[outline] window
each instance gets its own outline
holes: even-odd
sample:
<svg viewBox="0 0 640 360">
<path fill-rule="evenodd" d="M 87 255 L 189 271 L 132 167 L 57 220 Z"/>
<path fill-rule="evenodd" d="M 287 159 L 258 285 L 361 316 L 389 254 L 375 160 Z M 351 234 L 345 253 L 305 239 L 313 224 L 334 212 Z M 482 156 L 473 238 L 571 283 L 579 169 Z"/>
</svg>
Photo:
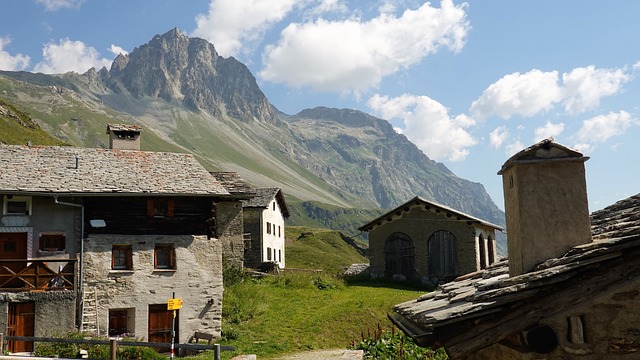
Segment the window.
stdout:
<svg viewBox="0 0 640 360">
<path fill-rule="evenodd" d="M 269 222 L 266 223 L 266 228 L 267 234 L 271 234 L 271 223 Z"/>
<path fill-rule="evenodd" d="M 3 214 L 8 215 L 31 215 L 32 208 L 31 201 L 31 197 L 27 196 L 21 196 L 5 195 L 4 199 L 3 208 Z"/>
<path fill-rule="evenodd" d="M 271 248 L 269 247 L 267 247 L 267 261 L 271 261 L 272 260 L 271 255 Z"/>
<path fill-rule="evenodd" d="M 175 256 L 175 247 L 171 244 L 156 244 L 154 252 L 154 269 L 175 269 L 176 265 Z"/>
<path fill-rule="evenodd" d="M 155 218 L 174 217 L 174 199 L 147 199 L 147 216 Z"/>
<path fill-rule="evenodd" d="M 112 250 L 112 270 L 132 270 L 132 245 L 113 245 Z"/>
<path fill-rule="evenodd" d="M 281 226 L 278 226 L 278 237 L 281 237 Z"/>
<path fill-rule="evenodd" d="M 272 208 L 274 212 L 276 209 L 276 205 L 275 200 L 272 204 Z"/>
<path fill-rule="evenodd" d="M 278 250 L 278 262 L 282 263 L 280 262 L 282 262 L 281 250 Z"/>
<path fill-rule="evenodd" d="M 109 327 L 108 336 L 118 336 L 123 335 L 129 333 L 127 325 L 127 309 L 120 309 L 116 310 L 110 309 L 109 312 Z"/>
<path fill-rule="evenodd" d="M 39 246 L 39 250 L 44 251 L 65 251 L 65 237 L 64 233 L 41 233 L 40 236 Z"/>
</svg>

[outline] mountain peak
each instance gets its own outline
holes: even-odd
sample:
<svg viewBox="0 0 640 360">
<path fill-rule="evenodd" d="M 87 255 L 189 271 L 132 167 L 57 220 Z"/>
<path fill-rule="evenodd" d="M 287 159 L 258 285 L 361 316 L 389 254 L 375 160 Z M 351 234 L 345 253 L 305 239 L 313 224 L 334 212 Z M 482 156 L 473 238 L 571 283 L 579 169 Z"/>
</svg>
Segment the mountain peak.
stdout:
<svg viewBox="0 0 640 360">
<path fill-rule="evenodd" d="M 158 98 L 171 103 L 178 102 L 193 111 L 205 111 L 215 116 L 227 115 L 242 121 L 254 121 L 275 122 L 277 118 L 276 112 L 258 86 L 255 79 L 246 66 L 232 58 L 224 58 L 218 55 L 213 44 L 199 38 L 190 38 L 176 27 L 161 35 L 155 35 L 148 43 L 136 48 L 128 55 L 118 55 L 114 61 L 109 72 L 110 78 L 107 85 L 114 91 L 119 93 L 125 91 L 137 99 L 145 97 Z"/>
</svg>

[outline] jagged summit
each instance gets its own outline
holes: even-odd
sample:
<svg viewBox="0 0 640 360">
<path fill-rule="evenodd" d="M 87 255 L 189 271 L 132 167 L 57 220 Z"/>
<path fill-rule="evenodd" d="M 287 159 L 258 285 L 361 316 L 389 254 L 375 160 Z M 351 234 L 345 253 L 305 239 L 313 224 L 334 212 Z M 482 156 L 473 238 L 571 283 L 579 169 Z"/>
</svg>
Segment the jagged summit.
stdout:
<svg viewBox="0 0 640 360">
<path fill-rule="evenodd" d="M 273 122 L 277 120 L 276 112 L 258 86 L 254 77 L 245 65 L 232 58 L 224 58 L 218 55 L 213 44 L 199 38 L 189 38 L 176 27 L 164 34 L 155 36 L 146 44 L 136 48 L 127 55 L 119 54 L 112 63 L 108 78 L 103 79 L 108 87 L 117 93 L 126 92 L 138 100 L 144 97 L 158 98 L 168 102 L 179 102 L 193 111 L 204 110 L 215 116 L 227 115 L 242 121 L 252 121 Z"/>
</svg>

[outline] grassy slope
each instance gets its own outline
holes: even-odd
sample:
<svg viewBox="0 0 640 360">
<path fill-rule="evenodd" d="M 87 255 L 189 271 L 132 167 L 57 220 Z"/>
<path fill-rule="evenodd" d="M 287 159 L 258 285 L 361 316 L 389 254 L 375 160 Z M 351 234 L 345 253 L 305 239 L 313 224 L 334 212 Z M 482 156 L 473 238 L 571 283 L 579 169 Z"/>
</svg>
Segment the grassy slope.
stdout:
<svg viewBox="0 0 640 360">
<path fill-rule="evenodd" d="M 237 352 L 223 352 L 223 358 L 227 359 L 239 354 L 257 354 L 259 358 L 273 358 L 286 354 L 317 349 L 346 348 L 354 341 L 360 340 L 362 335 L 374 330 L 380 324 L 387 329 L 391 325 L 385 316 L 395 304 L 416 298 L 425 292 L 401 287 L 396 284 L 381 283 L 372 281 L 362 282 L 345 282 L 334 274 L 353 263 L 368 262 L 356 249 L 348 244 L 341 233 L 329 230 L 304 227 L 287 227 L 286 233 L 287 245 L 287 267 L 322 269 L 322 274 L 287 273 L 260 279 L 250 279 L 234 284 L 225 284 L 223 307 L 223 345 L 236 346 Z"/>
<path fill-rule="evenodd" d="M 345 266 L 356 263 L 368 263 L 368 259 L 360 254 L 357 249 L 350 245 L 345 241 L 346 237 L 340 232 L 323 229 L 317 229 L 299 226 L 287 226 L 285 231 L 286 239 L 286 266 L 289 268 L 320 269 L 324 272 L 333 275 L 343 271 Z"/>
<path fill-rule="evenodd" d="M 12 105 L 3 101 L 0 98 L 0 143 L 11 144 L 21 144 L 26 145 L 29 141 L 34 145 L 62 145 L 65 143 L 58 139 L 54 138 L 35 124 L 29 115 L 19 110 Z"/>
</svg>

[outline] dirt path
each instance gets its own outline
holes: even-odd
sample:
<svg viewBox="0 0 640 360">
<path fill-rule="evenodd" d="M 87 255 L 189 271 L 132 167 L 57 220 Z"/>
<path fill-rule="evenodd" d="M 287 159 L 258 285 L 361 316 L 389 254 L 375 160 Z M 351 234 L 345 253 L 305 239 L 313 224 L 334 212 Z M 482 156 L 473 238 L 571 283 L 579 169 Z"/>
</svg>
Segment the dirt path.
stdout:
<svg viewBox="0 0 640 360">
<path fill-rule="evenodd" d="M 279 360 L 333 360 L 359 360 L 363 359 L 363 354 L 362 350 L 350 350 L 339 349 L 335 350 L 322 350 L 305 352 L 286 356 L 278 359 Z"/>
</svg>

